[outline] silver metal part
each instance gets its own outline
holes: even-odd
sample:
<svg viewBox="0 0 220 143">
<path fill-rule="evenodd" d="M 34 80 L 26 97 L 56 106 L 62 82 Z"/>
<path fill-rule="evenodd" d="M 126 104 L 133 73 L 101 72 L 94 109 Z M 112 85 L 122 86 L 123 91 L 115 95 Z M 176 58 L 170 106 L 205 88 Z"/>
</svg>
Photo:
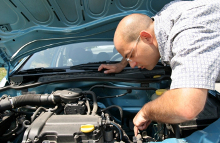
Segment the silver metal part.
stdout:
<svg viewBox="0 0 220 143">
<path fill-rule="evenodd" d="M 104 133 L 104 137 L 105 141 L 109 142 L 113 140 L 113 133 L 112 129 L 108 128 L 110 129 L 106 129 Z"/>
<path fill-rule="evenodd" d="M 9 100 L 11 103 L 12 108 L 14 108 L 14 106 L 12 98 L 9 99 Z"/>
</svg>

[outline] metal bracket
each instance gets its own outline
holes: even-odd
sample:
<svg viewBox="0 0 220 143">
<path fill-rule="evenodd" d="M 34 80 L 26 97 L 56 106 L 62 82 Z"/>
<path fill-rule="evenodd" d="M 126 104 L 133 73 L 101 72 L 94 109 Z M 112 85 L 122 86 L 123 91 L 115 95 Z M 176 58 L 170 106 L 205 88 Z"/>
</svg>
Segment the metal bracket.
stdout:
<svg viewBox="0 0 220 143">
<path fill-rule="evenodd" d="M 7 64 L 8 65 L 6 78 L 7 82 L 10 84 L 9 74 L 10 72 L 10 63 L 8 61 Z"/>
<path fill-rule="evenodd" d="M 10 59 L 6 51 L 6 48 L 4 47 L 0 47 L 0 55 L 4 61 L 4 62 L 8 62 Z"/>
<path fill-rule="evenodd" d="M 12 30 L 10 24 L 2 24 L 4 25 L 0 25 L 0 27 L 1 31 L 6 32 L 11 32 Z"/>
</svg>

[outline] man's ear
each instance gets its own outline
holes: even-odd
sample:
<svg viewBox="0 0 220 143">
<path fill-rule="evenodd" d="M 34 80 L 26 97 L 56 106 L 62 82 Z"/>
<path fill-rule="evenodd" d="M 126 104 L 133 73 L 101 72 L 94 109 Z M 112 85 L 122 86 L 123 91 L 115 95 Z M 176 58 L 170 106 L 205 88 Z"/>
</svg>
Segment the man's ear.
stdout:
<svg viewBox="0 0 220 143">
<path fill-rule="evenodd" d="M 149 44 L 153 43 L 152 35 L 147 31 L 144 30 L 140 32 L 140 36 L 143 41 Z"/>
</svg>

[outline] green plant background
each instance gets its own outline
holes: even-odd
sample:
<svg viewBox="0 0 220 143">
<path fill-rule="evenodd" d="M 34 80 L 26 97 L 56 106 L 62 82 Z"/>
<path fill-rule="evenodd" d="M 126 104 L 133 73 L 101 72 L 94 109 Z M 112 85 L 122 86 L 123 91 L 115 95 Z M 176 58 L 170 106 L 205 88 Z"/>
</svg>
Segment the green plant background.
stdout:
<svg viewBox="0 0 220 143">
<path fill-rule="evenodd" d="M 4 69 L 6 68 L 0 68 L 0 82 L 3 78 L 4 77 L 5 77 L 7 73 L 8 72 Z"/>
</svg>

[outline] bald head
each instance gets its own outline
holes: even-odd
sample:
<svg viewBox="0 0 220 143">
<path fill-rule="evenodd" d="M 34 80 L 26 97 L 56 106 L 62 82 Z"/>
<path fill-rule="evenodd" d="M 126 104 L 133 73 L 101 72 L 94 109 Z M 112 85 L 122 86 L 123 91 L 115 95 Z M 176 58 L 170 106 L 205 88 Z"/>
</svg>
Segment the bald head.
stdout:
<svg viewBox="0 0 220 143">
<path fill-rule="evenodd" d="M 130 59 L 129 63 L 132 68 L 136 66 L 140 68 L 145 68 L 149 70 L 153 69 L 157 63 L 160 57 L 160 54 L 158 48 L 158 44 L 156 38 L 156 36 L 154 30 L 154 22 L 151 18 L 146 15 L 140 14 L 132 14 L 128 16 L 127 16 L 121 20 L 115 32 L 114 39 L 114 44 L 118 52 L 125 58 Z M 136 40 L 139 36 L 139 40 L 137 42 Z"/>
<path fill-rule="evenodd" d="M 153 22 L 151 18 L 146 15 L 142 14 L 132 14 L 123 18 L 118 25 L 116 30 L 114 38 L 115 37 L 120 38 L 126 42 L 129 43 L 136 40 L 142 30 L 147 30 Z"/>
</svg>

